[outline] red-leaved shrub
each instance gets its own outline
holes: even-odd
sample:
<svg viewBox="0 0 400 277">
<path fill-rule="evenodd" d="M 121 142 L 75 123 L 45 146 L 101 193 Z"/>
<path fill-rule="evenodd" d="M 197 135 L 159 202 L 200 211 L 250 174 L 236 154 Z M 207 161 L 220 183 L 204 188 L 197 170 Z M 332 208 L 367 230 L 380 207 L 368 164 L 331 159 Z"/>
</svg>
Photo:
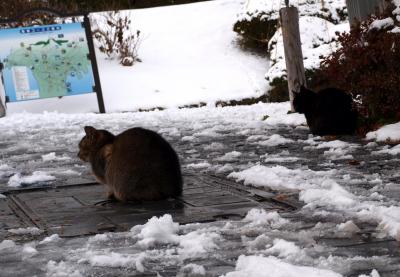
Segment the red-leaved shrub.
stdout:
<svg viewBox="0 0 400 277">
<path fill-rule="evenodd" d="M 371 23 L 378 18 L 372 18 L 355 27 L 350 33 L 343 33 L 339 35 L 338 40 L 341 45 L 340 49 L 333 53 L 321 63 L 321 75 L 333 85 L 346 90 L 352 94 L 358 101 L 358 109 L 361 116 L 365 119 L 363 123 L 369 125 L 370 128 L 375 125 L 400 120 L 400 33 L 390 32 L 395 26 L 393 25 L 379 29 L 371 27 Z"/>
</svg>

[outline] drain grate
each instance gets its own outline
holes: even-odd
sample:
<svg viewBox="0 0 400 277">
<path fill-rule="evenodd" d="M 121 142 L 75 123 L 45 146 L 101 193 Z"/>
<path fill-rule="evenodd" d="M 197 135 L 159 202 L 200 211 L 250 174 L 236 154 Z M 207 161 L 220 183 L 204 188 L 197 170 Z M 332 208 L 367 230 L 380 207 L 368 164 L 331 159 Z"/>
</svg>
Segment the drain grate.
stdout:
<svg viewBox="0 0 400 277">
<path fill-rule="evenodd" d="M 0 239 L 6 236 L 4 230 L 15 228 L 34 226 L 44 230 L 46 235 L 56 233 L 64 237 L 71 237 L 88 235 L 111 231 L 125 231 L 135 225 L 144 223 L 153 216 L 160 216 L 167 213 L 171 214 L 176 222 L 182 223 L 207 222 L 224 219 L 240 219 L 251 209 L 257 207 L 272 210 L 288 211 L 294 208 L 290 205 L 278 202 L 272 198 L 257 195 L 243 189 L 243 187 L 231 181 L 214 176 L 185 173 L 184 178 L 184 187 L 182 197 L 162 201 L 125 203 L 102 201 L 105 197 L 105 189 L 101 184 L 91 183 L 66 186 L 55 188 L 41 188 L 9 192 L 6 199 L 0 199 L 0 216 L 3 233 L 0 232 Z"/>
</svg>

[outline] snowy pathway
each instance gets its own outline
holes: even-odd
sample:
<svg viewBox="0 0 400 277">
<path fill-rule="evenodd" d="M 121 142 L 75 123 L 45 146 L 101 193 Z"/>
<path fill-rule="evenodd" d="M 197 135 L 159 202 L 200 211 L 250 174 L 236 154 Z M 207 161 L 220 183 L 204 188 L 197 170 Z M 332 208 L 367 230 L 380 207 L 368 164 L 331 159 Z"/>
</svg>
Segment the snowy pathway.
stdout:
<svg viewBox="0 0 400 277">
<path fill-rule="evenodd" d="M 178 225 L 168 215 L 150 220 L 146 225 L 133 227 L 130 232 L 98 235 L 87 238 L 65 239 L 54 236 L 42 240 L 39 230 L 19 230 L 9 234 L 16 242 L 6 240 L 0 243 L 0 262 L 4 276 L 23 276 L 27 273 L 52 276 L 122 276 L 132 274 L 174 276 L 178 273 L 184 276 L 314 276 L 378 276 L 374 269 L 382 276 L 400 276 L 398 246 L 400 235 L 400 182 L 398 146 L 387 146 L 350 137 L 328 139 L 309 136 L 302 115 L 288 113 L 288 103 L 278 104 L 258 104 L 253 106 L 155 111 L 156 112 L 97 115 L 92 114 L 70 115 L 52 113 L 39 115 L 20 114 L 1 119 L 0 124 L 2 157 L 0 167 L 0 189 L 4 192 L 14 188 L 48 185 L 63 182 L 67 179 L 85 177 L 89 169 L 76 158 L 77 144 L 83 134 L 83 126 L 90 125 L 117 133 L 129 127 L 142 126 L 162 133 L 175 147 L 181 158 L 183 168 L 225 176 L 242 184 L 280 195 L 283 201 L 294 197 L 304 204 L 296 213 L 280 214 L 272 211 L 252 210 L 244 220 L 229 220 L 203 224 Z M 37 240 L 23 242 L 21 232 L 39 236 Z M 265 115 L 270 116 L 263 121 Z"/>
</svg>

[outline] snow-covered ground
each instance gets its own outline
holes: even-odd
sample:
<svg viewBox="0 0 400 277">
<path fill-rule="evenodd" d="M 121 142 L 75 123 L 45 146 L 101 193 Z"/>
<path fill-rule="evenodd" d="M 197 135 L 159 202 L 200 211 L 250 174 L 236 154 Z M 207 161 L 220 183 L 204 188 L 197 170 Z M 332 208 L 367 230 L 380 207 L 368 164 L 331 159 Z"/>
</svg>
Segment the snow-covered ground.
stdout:
<svg viewBox="0 0 400 277">
<path fill-rule="evenodd" d="M 244 1 L 230 0 L 219 0 L 186 5 L 135 10 L 129 12 L 132 19 L 132 27 L 141 30 L 141 41 L 139 51 L 139 58 L 143 61 L 131 67 L 123 67 L 116 61 L 105 60 L 105 55 L 96 52 L 106 109 L 107 112 L 129 111 L 159 107 L 175 107 L 200 103 L 213 104 L 220 100 L 238 100 L 251 97 L 258 97 L 267 92 L 269 87 L 264 75 L 269 67 L 269 60 L 258 56 L 241 51 L 236 44 L 236 35 L 233 31 L 233 25 Z M 32 112 L 51 111 L 56 110 L 62 112 L 97 112 L 98 108 L 95 94 L 88 95 L 31 101 L 24 103 L 8 104 L 8 114 L 25 110 Z"/>
<path fill-rule="evenodd" d="M 5 272 L 13 272 L 16 263 L 22 265 L 20 270 L 48 276 L 85 276 L 90 275 L 158 273 L 162 276 L 168 276 L 168 269 L 185 277 L 196 271 L 199 276 L 265 276 L 266 271 L 271 276 L 344 276 L 351 274 L 377 276 L 375 269 L 386 277 L 385 272 L 400 270 L 398 256 L 383 244 L 365 252 L 361 251 L 362 244 L 359 238 L 366 237 L 385 243 L 396 243 L 400 235 L 399 174 L 399 153 L 388 153 L 398 147 L 346 137 L 329 140 L 308 135 L 304 117 L 298 114 L 287 114 L 289 103 L 283 103 L 221 108 L 207 107 L 192 109 L 170 109 L 162 111 L 106 114 L 16 114 L 0 120 L 0 131 L 2 135 L 2 158 L 0 169 L 3 190 L 12 189 L 19 185 L 27 187 L 45 185 L 88 174 L 87 166 L 76 159 L 77 144 L 83 134 L 83 126 L 90 125 L 117 133 L 129 127 L 142 126 L 157 131 L 167 138 L 177 150 L 184 169 L 213 173 L 265 191 L 274 191 L 286 195 L 294 195 L 305 204 L 297 213 L 280 215 L 274 211 L 253 210 L 242 220 L 228 220 L 205 224 L 178 225 L 169 215 L 151 219 L 147 224 L 135 227 L 129 232 L 98 235 L 87 238 L 66 239 L 55 237 L 23 243 L 6 240 L 0 243 L 3 261 L 13 259 L 13 263 L 1 262 Z M 9 230 L 13 236 L 41 232 L 35 229 L 23 230 Z M 350 239 L 350 247 L 339 246 Z M 263 121 L 265 115 L 270 116 Z"/>
</svg>

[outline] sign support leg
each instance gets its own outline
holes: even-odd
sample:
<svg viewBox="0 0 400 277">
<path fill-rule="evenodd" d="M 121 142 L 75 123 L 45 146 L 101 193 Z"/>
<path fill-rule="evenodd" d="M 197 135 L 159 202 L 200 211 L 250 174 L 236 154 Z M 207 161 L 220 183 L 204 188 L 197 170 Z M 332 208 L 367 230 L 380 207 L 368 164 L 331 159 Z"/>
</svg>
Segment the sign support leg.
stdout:
<svg viewBox="0 0 400 277">
<path fill-rule="evenodd" d="M 84 14 L 84 26 L 89 49 L 93 72 L 95 84 L 95 90 L 97 97 L 99 108 L 100 113 L 106 113 L 105 108 L 100 80 L 97 63 L 95 51 L 92 34 L 88 14 Z"/>
</svg>

